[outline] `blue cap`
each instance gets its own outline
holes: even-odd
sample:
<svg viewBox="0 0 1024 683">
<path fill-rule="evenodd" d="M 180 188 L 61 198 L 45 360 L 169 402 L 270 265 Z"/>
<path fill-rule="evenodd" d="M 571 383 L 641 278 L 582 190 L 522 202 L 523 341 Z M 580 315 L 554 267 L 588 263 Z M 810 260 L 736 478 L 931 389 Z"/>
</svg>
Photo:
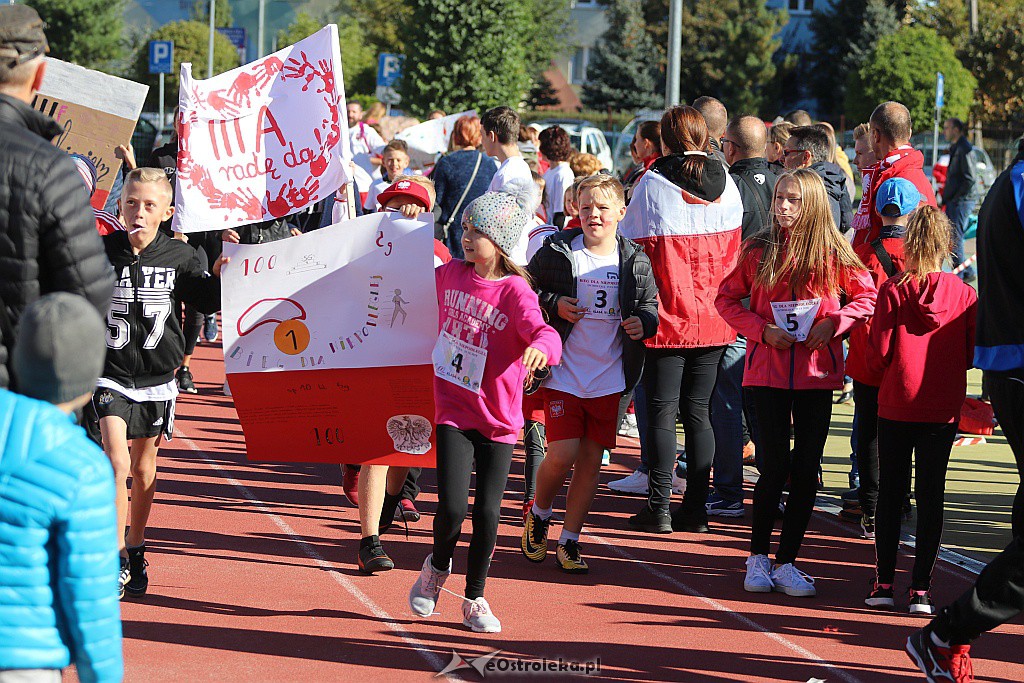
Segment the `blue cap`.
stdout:
<svg viewBox="0 0 1024 683">
<path fill-rule="evenodd" d="M 915 210 L 922 200 L 922 195 L 913 183 L 903 178 L 896 177 L 887 180 L 878 188 L 875 199 L 875 207 L 878 214 L 882 216 L 893 217 L 905 216 Z"/>
</svg>

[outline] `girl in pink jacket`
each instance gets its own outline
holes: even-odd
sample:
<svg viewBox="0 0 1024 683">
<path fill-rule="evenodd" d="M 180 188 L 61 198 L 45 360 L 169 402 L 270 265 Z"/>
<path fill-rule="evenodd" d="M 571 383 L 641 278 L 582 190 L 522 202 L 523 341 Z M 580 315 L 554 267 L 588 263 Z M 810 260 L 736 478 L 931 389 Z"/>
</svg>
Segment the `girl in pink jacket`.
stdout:
<svg viewBox="0 0 1024 683">
<path fill-rule="evenodd" d="M 764 458 L 761 476 L 754 490 L 752 537 L 744 587 L 749 592 L 779 591 L 792 596 L 815 596 L 814 580 L 794 566 L 813 508 L 817 485 L 817 474 L 830 425 L 833 391 L 842 388 L 844 372 L 842 335 L 867 320 L 873 312 L 876 292 L 871 276 L 834 225 L 823 181 L 813 171 L 799 170 L 782 175 L 775 185 L 772 228 L 747 240 L 738 266 L 721 284 L 715 305 L 727 322 L 748 340 L 743 386 L 752 387 Z M 768 557 L 775 517 L 787 478 L 791 484 L 774 566 Z M 792 451 L 790 443 L 791 418 L 794 437 Z M 749 309 L 742 301 L 749 296 Z"/>
</svg>

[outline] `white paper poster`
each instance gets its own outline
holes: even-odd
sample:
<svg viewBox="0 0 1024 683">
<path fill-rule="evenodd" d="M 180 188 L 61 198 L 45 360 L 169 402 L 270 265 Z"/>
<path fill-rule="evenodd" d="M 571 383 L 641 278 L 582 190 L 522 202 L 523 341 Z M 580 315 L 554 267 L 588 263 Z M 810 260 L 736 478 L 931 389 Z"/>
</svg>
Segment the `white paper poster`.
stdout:
<svg viewBox="0 0 1024 683">
<path fill-rule="evenodd" d="M 421 170 L 431 167 L 436 161 L 438 157 L 448 151 L 452 131 L 457 120 L 464 116 L 476 116 L 475 109 L 462 112 L 412 126 L 398 133 L 395 138 L 406 141 L 409 147 L 410 167 L 416 170 Z"/>
<path fill-rule="evenodd" d="M 174 230 L 184 232 L 232 228 L 294 214 L 334 192 L 348 179 L 343 158 L 350 157 L 344 126 L 345 99 L 337 27 L 332 24 L 303 40 L 272 55 L 207 80 L 193 80 L 190 63 L 182 63 L 179 98 L 182 127 L 179 144 Z"/>
</svg>

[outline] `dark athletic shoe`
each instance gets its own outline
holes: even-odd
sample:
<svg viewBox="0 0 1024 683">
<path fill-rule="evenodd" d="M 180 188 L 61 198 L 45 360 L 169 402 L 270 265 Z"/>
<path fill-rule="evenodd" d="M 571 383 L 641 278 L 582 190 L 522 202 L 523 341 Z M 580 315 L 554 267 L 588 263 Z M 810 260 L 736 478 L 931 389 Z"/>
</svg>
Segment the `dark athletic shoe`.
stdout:
<svg viewBox="0 0 1024 683">
<path fill-rule="evenodd" d="M 191 394 L 197 394 L 198 392 L 194 384 L 192 375 L 188 367 L 180 367 L 176 372 L 175 377 L 179 391 Z"/>
<path fill-rule="evenodd" d="M 149 563 L 145 558 L 145 543 L 140 546 L 135 548 L 131 547 L 127 548 L 130 577 L 124 587 L 125 593 L 130 597 L 138 597 L 144 595 L 147 591 L 149 582 L 147 568 Z"/>
<path fill-rule="evenodd" d="M 940 683 L 940 681 L 948 681 L 954 683 L 973 683 L 974 679 L 972 662 L 969 653 L 970 645 L 952 645 L 948 648 L 936 645 L 931 639 L 931 629 L 929 625 L 911 635 L 907 640 L 906 649 L 909 655 L 930 683 Z"/>
<path fill-rule="evenodd" d="M 875 609 L 886 610 L 891 610 L 895 608 L 893 585 L 886 587 L 873 582 L 871 591 L 865 601 L 865 605 Z"/>
<path fill-rule="evenodd" d="M 656 513 L 646 503 L 641 510 L 635 515 L 629 518 L 627 522 L 630 527 L 650 533 L 661 534 L 669 534 L 673 531 L 672 518 L 668 513 Z"/>
<path fill-rule="evenodd" d="M 693 511 L 685 510 L 680 507 L 671 516 L 671 527 L 673 531 L 692 533 L 707 533 L 709 529 L 706 511 Z"/>
<path fill-rule="evenodd" d="M 934 604 L 928 591 L 919 591 L 911 590 L 908 610 L 911 615 L 920 616 L 932 616 L 935 612 Z"/>
<path fill-rule="evenodd" d="M 556 551 L 556 559 L 562 571 L 573 574 L 587 574 L 590 568 L 582 557 L 580 545 L 577 541 L 567 540 L 565 544 L 558 543 Z"/>
<path fill-rule="evenodd" d="M 373 544 L 360 547 L 358 555 L 358 567 L 360 571 L 366 574 L 374 574 L 380 572 L 391 570 L 395 567 L 394 562 L 387 555 L 379 542 Z"/>
<path fill-rule="evenodd" d="M 550 518 L 546 520 L 540 518 L 530 510 L 527 514 L 521 540 L 521 549 L 524 556 L 532 562 L 539 563 L 545 560 L 547 551 L 548 533 L 550 522 Z"/>
</svg>

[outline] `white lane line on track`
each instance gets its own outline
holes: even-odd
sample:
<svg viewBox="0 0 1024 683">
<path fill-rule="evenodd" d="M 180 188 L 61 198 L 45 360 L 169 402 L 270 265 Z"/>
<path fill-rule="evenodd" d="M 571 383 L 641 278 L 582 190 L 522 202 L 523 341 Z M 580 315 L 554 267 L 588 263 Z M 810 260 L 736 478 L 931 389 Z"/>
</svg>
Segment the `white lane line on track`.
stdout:
<svg viewBox="0 0 1024 683">
<path fill-rule="evenodd" d="M 362 591 L 346 576 L 342 574 L 311 545 L 296 532 L 278 515 L 271 511 L 267 505 L 254 494 L 243 484 L 229 475 L 224 468 L 214 461 L 194 442 L 182 433 L 179 427 L 176 437 L 198 454 L 230 484 L 235 488 L 261 512 L 265 515 L 309 557 L 343 588 L 386 625 L 408 645 L 414 649 L 435 671 L 440 671 L 448 665 L 424 643 L 417 639 L 387 612 Z M 463 680 L 455 674 L 448 674 L 444 677 L 454 681 Z"/>
<path fill-rule="evenodd" d="M 724 613 L 748 629 L 762 634 L 773 641 L 812 663 L 820 665 L 828 671 L 828 676 L 838 678 L 849 683 L 861 683 L 860 679 L 781 635 L 743 615 L 692 587 L 676 579 L 655 567 L 642 561 L 617 545 L 599 536 L 585 532 L 584 535 L 602 544 L 621 557 L 634 563 L 642 569 L 657 578 L 672 585 L 687 594 L 699 600 L 716 611 Z"/>
</svg>

